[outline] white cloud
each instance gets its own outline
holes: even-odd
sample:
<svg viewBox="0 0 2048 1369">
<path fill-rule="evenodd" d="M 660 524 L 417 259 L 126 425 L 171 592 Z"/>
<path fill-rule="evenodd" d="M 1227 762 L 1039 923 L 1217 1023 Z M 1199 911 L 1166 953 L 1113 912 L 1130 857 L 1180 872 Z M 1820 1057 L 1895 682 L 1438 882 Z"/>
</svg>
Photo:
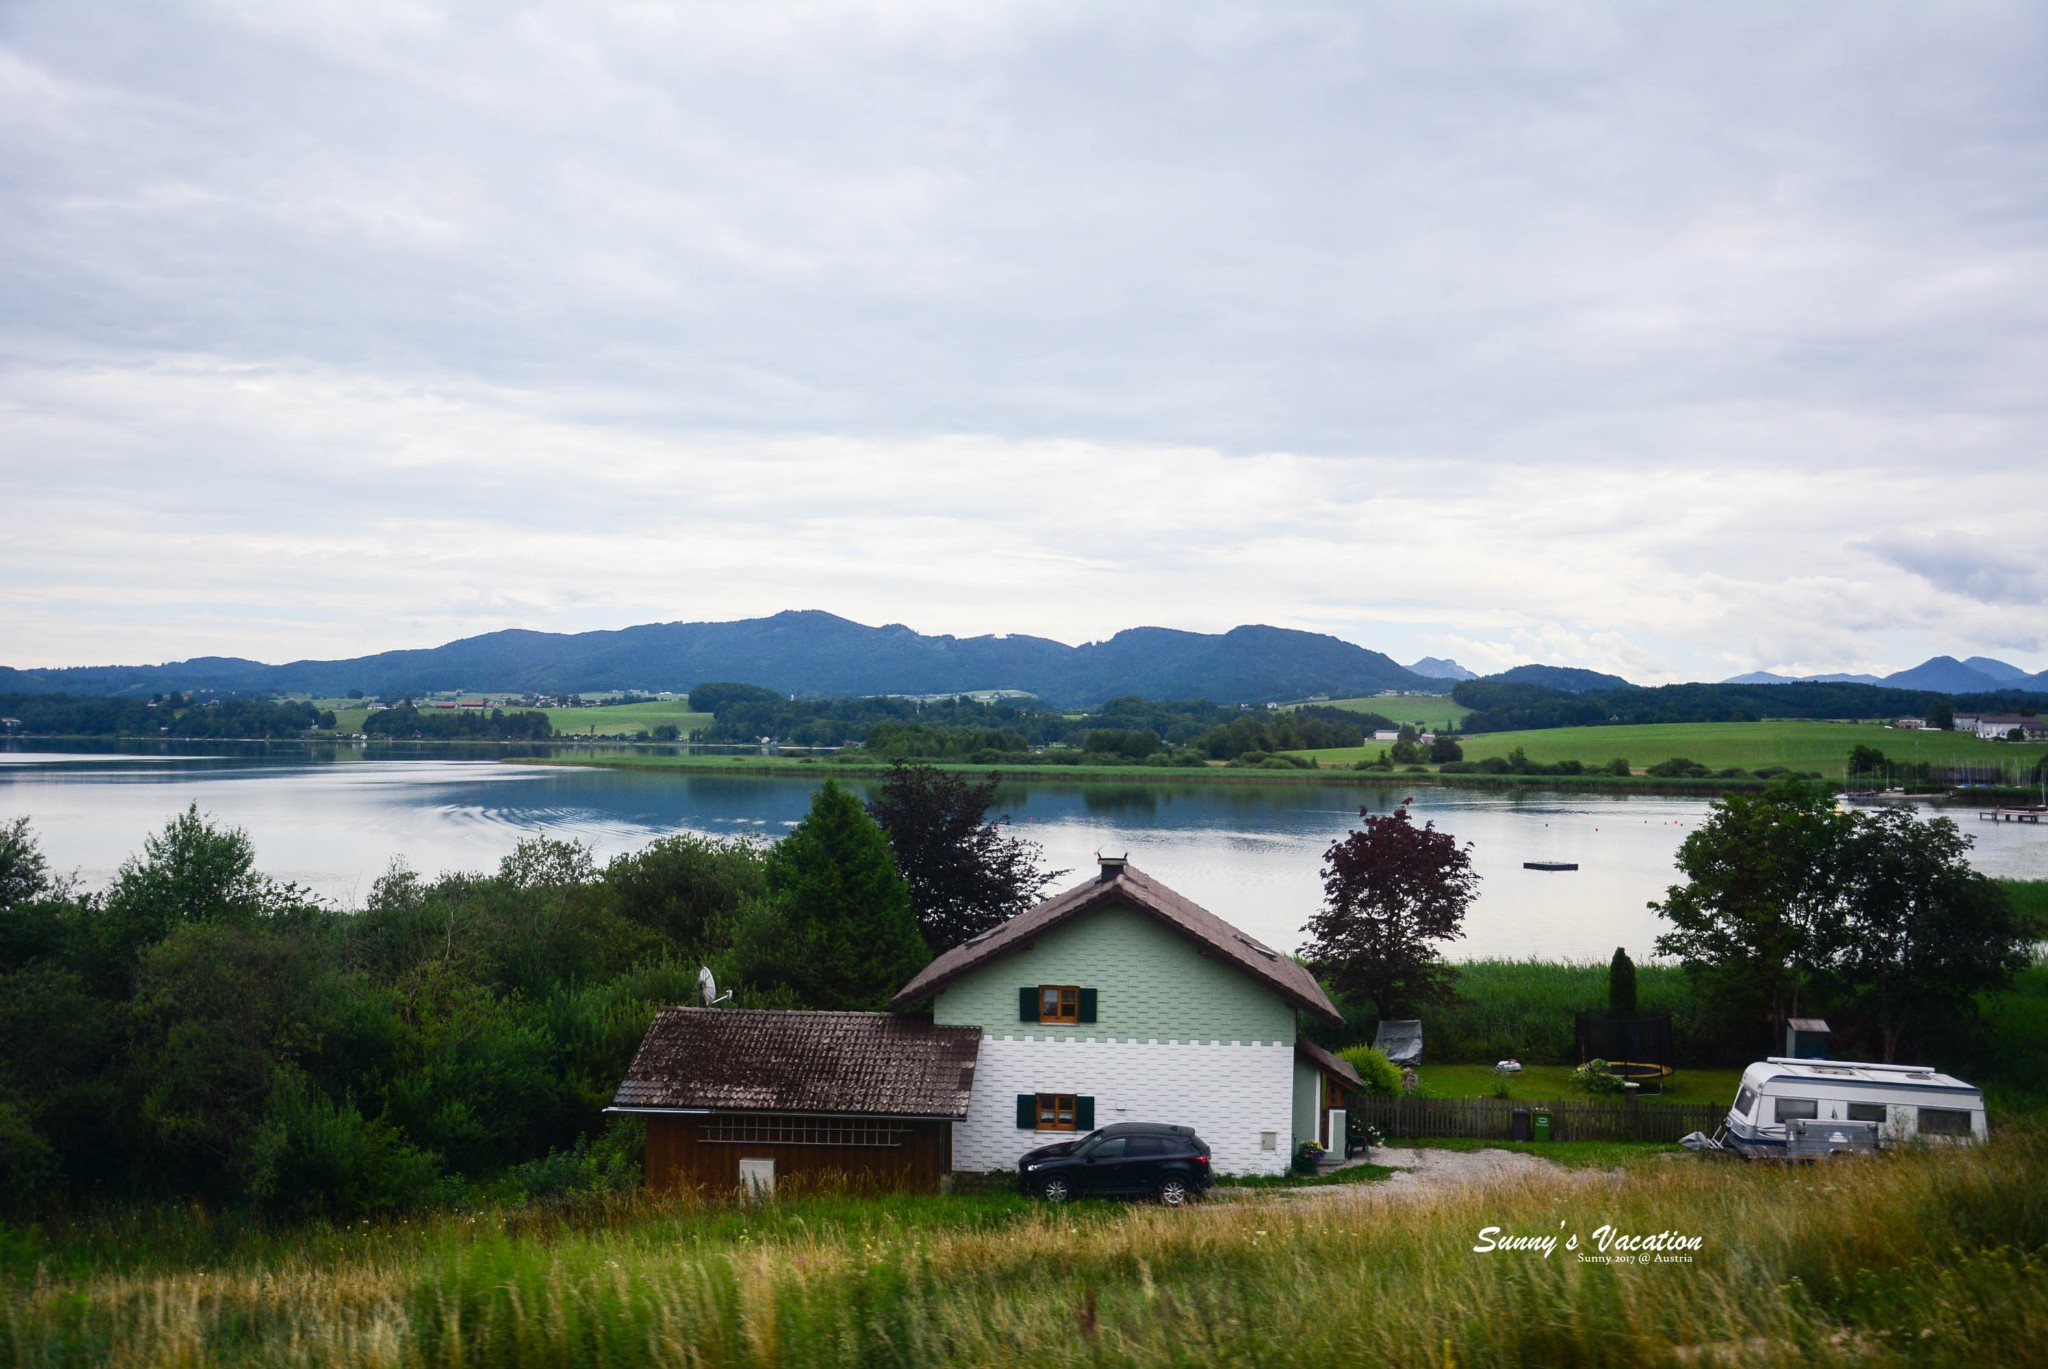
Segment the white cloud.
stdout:
<svg viewBox="0 0 2048 1369">
<path fill-rule="evenodd" d="M 1386 6 L 82 5 L 28 2 L 0 15 L 0 465 L 11 502 L 0 540 L 0 658 L 35 665 L 223 652 L 267 657 L 349 654 L 511 626 L 573 629 L 813 606 L 937 631 L 1029 631 L 1076 641 L 1144 621 L 1209 630 L 1257 620 L 1331 631 L 1406 659 L 1448 653 L 1477 668 L 1542 658 L 1656 680 L 1767 666 L 1830 669 L 2048 646 L 2029 561 L 2048 397 L 2048 125 L 2036 65 L 2048 12 L 2008 6 L 1685 8 Z M 1923 551 L 1987 547 L 1968 567 Z"/>
</svg>

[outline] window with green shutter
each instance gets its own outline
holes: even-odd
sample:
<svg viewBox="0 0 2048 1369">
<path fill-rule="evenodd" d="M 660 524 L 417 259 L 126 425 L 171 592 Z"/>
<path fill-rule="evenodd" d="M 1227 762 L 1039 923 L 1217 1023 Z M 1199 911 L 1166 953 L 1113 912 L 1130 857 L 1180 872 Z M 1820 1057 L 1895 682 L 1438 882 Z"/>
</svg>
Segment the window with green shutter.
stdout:
<svg viewBox="0 0 2048 1369">
<path fill-rule="evenodd" d="M 1044 1131 L 1072 1131 L 1085 1132 L 1094 1130 L 1095 1099 L 1091 1096 L 1040 1093 L 1016 1096 L 1018 1126 Z"/>
</svg>

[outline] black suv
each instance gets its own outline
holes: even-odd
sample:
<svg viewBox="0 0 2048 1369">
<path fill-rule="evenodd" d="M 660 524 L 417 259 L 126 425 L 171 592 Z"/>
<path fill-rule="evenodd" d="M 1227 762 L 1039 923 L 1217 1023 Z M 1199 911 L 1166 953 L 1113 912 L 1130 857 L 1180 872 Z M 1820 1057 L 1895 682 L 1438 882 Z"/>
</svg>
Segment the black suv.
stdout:
<svg viewBox="0 0 2048 1369">
<path fill-rule="evenodd" d="M 1019 1162 L 1019 1190 L 1057 1203 L 1084 1196 L 1156 1196 L 1164 1205 L 1179 1206 L 1210 1189 L 1212 1181 L 1210 1148 L 1187 1126 L 1117 1122 L 1076 1140 L 1037 1148 L 1024 1155 Z"/>
</svg>

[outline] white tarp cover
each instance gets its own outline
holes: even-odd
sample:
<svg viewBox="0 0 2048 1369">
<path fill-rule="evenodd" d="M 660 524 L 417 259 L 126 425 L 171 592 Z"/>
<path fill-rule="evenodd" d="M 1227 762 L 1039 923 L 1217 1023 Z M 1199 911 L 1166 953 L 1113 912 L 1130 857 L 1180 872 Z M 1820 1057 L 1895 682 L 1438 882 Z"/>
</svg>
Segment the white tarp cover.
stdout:
<svg viewBox="0 0 2048 1369">
<path fill-rule="evenodd" d="M 1420 1066 L 1424 1041 L 1421 1021 L 1412 1020 L 1383 1020 L 1378 1024 L 1374 1045 L 1396 1065 Z"/>
</svg>

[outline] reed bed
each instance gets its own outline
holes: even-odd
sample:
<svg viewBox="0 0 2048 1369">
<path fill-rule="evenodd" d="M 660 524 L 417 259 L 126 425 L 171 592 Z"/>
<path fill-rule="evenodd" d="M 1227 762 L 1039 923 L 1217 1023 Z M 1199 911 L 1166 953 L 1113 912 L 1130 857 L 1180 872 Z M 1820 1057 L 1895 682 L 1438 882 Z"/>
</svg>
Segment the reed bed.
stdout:
<svg viewBox="0 0 2048 1369">
<path fill-rule="evenodd" d="M 9 1291 L 0 1321 L 0 1362 L 15 1364 L 423 1366 L 696 1365 L 1444 1365 L 2037 1363 L 2048 1320 L 2048 1140 L 2017 1128 L 1987 1147 L 1781 1169 L 1677 1156 L 1658 1166 L 1432 1192 L 1376 1183 L 1263 1195 L 1176 1212 L 1151 1207 L 1050 1209 L 979 1197 L 905 1202 L 815 1196 L 756 1208 L 649 1202 L 524 1227 L 455 1218 L 298 1253 L 282 1243 L 209 1269 L 41 1272 Z M 1480 1230 L 1589 1237 L 1602 1223 L 1643 1236 L 1669 1230 L 1702 1240 L 1690 1263 L 1592 1264 L 1565 1250 L 1474 1252 Z"/>
</svg>

